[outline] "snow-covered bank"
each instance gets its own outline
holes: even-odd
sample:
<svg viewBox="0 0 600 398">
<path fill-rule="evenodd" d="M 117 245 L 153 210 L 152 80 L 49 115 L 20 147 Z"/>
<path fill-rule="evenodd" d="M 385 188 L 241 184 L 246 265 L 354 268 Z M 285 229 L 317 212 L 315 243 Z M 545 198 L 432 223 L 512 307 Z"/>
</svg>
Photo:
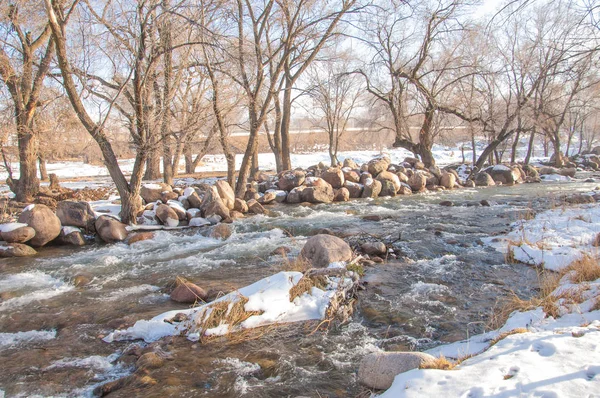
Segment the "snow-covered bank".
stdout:
<svg viewBox="0 0 600 398">
<path fill-rule="evenodd" d="M 205 336 L 221 336 L 231 332 L 279 323 L 286 323 L 321 319 L 325 318 L 326 312 L 338 289 L 353 284 L 350 278 L 329 278 L 327 285 L 321 289 L 315 286 L 309 287 L 304 291 L 300 290 L 294 298 L 292 292 L 303 278 L 302 272 L 280 272 L 224 296 L 210 303 L 186 310 L 174 310 L 159 315 L 149 320 L 140 320 L 128 329 L 114 331 L 103 339 L 107 342 L 140 339 L 151 342 L 167 336 L 184 335 L 194 342 Z"/>
<path fill-rule="evenodd" d="M 516 261 L 532 265 L 543 265 L 545 269 L 558 271 L 567 266 L 573 261 L 580 258 L 586 253 L 594 252 L 598 250 L 592 246 L 600 230 L 600 207 L 596 205 L 584 206 L 586 207 L 568 208 L 559 208 L 539 214 L 532 220 L 519 220 L 511 225 L 513 230 L 505 236 L 484 239 L 485 242 L 504 253 L 509 252 Z"/>
<path fill-rule="evenodd" d="M 595 253 L 591 245 L 599 229 L 600 209 L 596 205 L 565 209 L 555 209 L 539 214 L 532 220 L 523 220 L 513 224 L 513 231 L 505 236 L 486 240 L 500 250 L 514 250 L 514 257 L 529 264 L 566 272 L 550 296 L 560 317 L 556 319 L 546 314 L 541 307 L 525 312 L 514 312 L 501 329 L 472 337 L 468 340 L 438 347 L 428 352 L 435 356 L 443 356 L 456 360 L 468 358 L 451 370 L 416 369 L 397 375 L 393 384 L 381 397 L 420 397 L 424 396 L 475 397 L 493 396 L 498 397 L 593 397 L 600 389 L 600 278 L 576 283 L 577 271 L 566 269 L 574 260 Z M 597 267 L 597 259 L 591 263 Z"/>
</svg>

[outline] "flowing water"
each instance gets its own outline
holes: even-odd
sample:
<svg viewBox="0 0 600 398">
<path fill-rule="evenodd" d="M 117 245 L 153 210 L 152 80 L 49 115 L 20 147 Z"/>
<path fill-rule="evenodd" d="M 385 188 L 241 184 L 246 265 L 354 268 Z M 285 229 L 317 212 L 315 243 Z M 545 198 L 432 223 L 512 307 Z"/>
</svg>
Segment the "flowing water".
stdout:
<svg viewBox="0 0 600 398">
<path fill-rule="evenodd" d="M 376 350 L 423 350 L 483 331 L 491 309 L 498 298 L 513 290 L 525 296 L 534 294 L 537 282 L 536 271 L 526 266 L 505 264 L 501 254 L 483 245 L 479 238 L 507 232 L 510 223 L 531 210 L 538 211 L 551 207 L 556 196 L 576 190 L 589 192 L 596 184 L 568 183 L 474 189 L 306 207 L 278 205 L 272 208 L 276 217 L 257 216 L 234 222 L 234 235 L 225 242 L 204 237 L 194 231 L 183 233 L 158 232 L 155 239 L 134 244 L 93 245 L 82 248 L 45 248 L 36 259 L 5 259 L 0 264 L 0 396 L 90 396 L 96 386 L 133 373 L 135 356 L 127 354 L 146 347 L 142 342 L 103 343 L 101 336 L 171 309 L 187 307 L 170 301 L 164 290 L 178 275 L 190 279 L 207 289 L 228 292 L 279 271 L 286 260 L 271 252 L 282 245 L 292 249 L 290 256 L 296 256 L 309 236 L 325 229 L 354 243 L 377 239 L 392 244 L 398 258 L 366 269 L 366 290 L 360 292 L 357 307 L 351 322 L 338 328 L 314 332 L 315 323 L 276 326 L 255 339 L 196 343 L 177 337 L 155 343 L 169 358 L 163 367 L 148 371 L 146 382 L 130 383 L 110 396 L 193 397 L 357 396 L 362 390 L 355 377 L 361 356 Z M 382 221 L 365 221 L 362 216 L 372 214 L 382 216 Z M 441 200 L 453 200 L 455 207 L 440 207 Z M 478 206 L 482 198 L 492 202 L 490 207 Z M 91 282 L 77 288 L 83 278 Z"/>
</svg>

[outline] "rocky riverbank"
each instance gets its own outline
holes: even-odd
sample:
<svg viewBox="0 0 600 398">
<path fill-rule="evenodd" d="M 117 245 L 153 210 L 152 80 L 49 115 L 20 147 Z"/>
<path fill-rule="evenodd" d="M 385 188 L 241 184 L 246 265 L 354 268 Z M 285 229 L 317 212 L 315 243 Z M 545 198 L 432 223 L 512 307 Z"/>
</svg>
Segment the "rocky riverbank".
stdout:
<svg viewBox="0 0 600 398">
<path fill-rule="evenodd" d="M 598 169 L 597 155 L 590 154 L 576 159 L 580 163 L 567 163 L 567 167 L 561 169 L 515 165 L 495 165 L 475 173 L 466 165 L 450 166 L 443 169 L 434 167 L 428 169 L 416 158 L 407 158 L 395 165 L 384 155 L 361 165 L 348 158 L 338 167 L 328 167 L 321 163 L 305 170 L 299 169 L 281 172 L 277 176 L 259 172 L 248 186 L 244 198 L 236 198 L 232 188 L 226 181 L 220 180 L 213 185 L 201 184 L 174 187 L 163 183 L 144 184 L 140 192 L 146 206 L 139 215 L 137 227 L 122 224 L 114 214 L 104 214 L 94 209 L 88 201 L 59 200 L 66 197 L 75 198 L 79 196 L 59 187 L 57 180 L 33 204 L 23 205 L 17 223 L 0 224 L 0 234 L 4 243 L 0 244 L 0 256 L 34 256 L 37 248 L 50 244 L 81 246 L 96 239 L 109 243 L 124 241 L 132 243 L 154 237 L 151 229 L 201 228 L 204 234 L 215 238 L 226 239 L 232 232 L 227 225 L 236 219 L 258 214 L 270 215 L 269 206 L 276 203 L 293 204 L 303 203 L 312 204 L 342 202 L 352 199 L 386 197 L 433 191 L 460 189 L 465 187 L 507 185 L 573 178 L 578 168 Z M 387 253 L 383 246 L 371 246 L 362 249 L 366 254 L 383 256 Z M 101 192 L 93 192 L 95 198 Z"/>
</svg>

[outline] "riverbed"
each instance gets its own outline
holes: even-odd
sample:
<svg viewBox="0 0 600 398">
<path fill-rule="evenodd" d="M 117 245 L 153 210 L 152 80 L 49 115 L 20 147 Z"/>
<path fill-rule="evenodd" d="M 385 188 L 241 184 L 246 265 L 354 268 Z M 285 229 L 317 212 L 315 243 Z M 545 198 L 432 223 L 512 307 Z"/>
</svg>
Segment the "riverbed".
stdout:
<svg viewBox="0 0 600 398">
<path fill-rule="evenodd" d="M 482 243 L 481 238 L 508 232 L 511 223 L 528 214 L 561 205 L 558 198 L 565 193 L 593 191 L 597 184 L 577 182 L 549 183 L 450 191 L 322 205 L 277 205 L 270 208 L 273 216 L 255 216 L 233 222 L 234 234 L 226 241 L 207 238 L 194 229 L 177 232 L 158 231 L 154 239 L 133 244 L 94 244 L 81 248 L 47 247 L 34 259 L 4 259 L 0 264 L 0 355 L 2 362 L 0 389 L 7 396 L 90 396 L 98 385 L 132 374 L 134 367 L 129 352 L 145 349 L 141 342 L 104 343 L 101 338 L 114 330 L 172 309 L 188 307 L 170 301 L 166 288 L 178 275 L 195 282 L 206 289 L 226 293 L 286 268 L 291 260 L 271 253 L 281 245 L 290 248 L 289 259 L 297 255 L 309 235 L 326 231 L 355 242 L 380 240 L 392 246 L 396 257 L 367 268 L 364 279 L 366 289 L 360 292 L 356 310 L 350 322 L 339 327 L 315 331 L 316 323 L 283 325 L 269 329 L 248 340 L 219 340 L 202 344 L 175 337 L 155 343 L 168 358 L 162 367 L 148 371 L 149 383 L 127 385 L 110 396 L 238 397 L 321 396 L 338 397 L 355 396 L 364 391 L 355 378 L 359 360 L 367 353 L 379 350 L 424 350 L 484 331 L 491 311 L 498 299 L 512 291 L 523 296 L 533 296 L 537 287 L 537 271 L 524 265 L 506 263 L 502 254 Z M 364 215 L 379 215 L 380 221 L 365 221 Z M 454 207 L 439 206 L 440 201 L 452 201 Z M 481 206 L 482 199 L 491 206 Z"/>
</svg>

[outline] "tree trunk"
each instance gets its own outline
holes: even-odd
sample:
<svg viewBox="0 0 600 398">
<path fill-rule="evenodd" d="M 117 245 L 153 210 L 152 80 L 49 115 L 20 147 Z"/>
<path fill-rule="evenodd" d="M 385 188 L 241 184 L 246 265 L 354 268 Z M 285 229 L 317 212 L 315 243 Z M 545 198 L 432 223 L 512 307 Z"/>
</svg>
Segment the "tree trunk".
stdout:
<svg viewBox="0 0 600 398">
<path fill-rule="evenodd" d="M 511 162 L 512 164 L 516 163 L 516 156 L 519 142 L 520 138 L 520 132 L 517 132 L 514 139 L 511 150 Z"/>
<path fill-rule="evenodd" d="M 557 138 L 551 138 L 550 140 L 554 150 L 554 158 L 555 156 L 554 165 L 555 167 L 559 168 L 564 166 L 564 163 L 562 153 L 560 146 L 560 140 Z"/>
<path fill-rule="evenodd" d="M 39 192 L 40 182 L 37 176 L 37 151 L 35 138 L 31 127 L 27 122 L 24 115 L 18 115 L 17 118 L 18 145 L 19 155 L 20 175 L 19 179 L 15 181 L 15 188 L 16 200 L 20 202 L 29 202 L 33 201 L 33 197 Z"/>
<path fill-rule="evenodd" d="M 433 120 L 435 115 L 435 111 L 434 107 L 430 104 L 426 109 L 423 122 L 419 134 L 419 143 L 417 146 L 418 153 L 421 157 L 421 159 L 427 169 L 435 166 L 435 160 L 432 153 L 431 149 L 433 144 L 431 134 L 432 134 Z"/>
<path fill-rule="evenodd" d="M 48 176 L 45 156 L 39 153 L 38 158 L 39 168 L 40 174 L 40 178 L 43 182 L 48 180 Z"/>
<path fill-rule="evenodd" d="M 243 199 L 246 191 L 246 185 L 251 173 L 252 158 L 258 146 L 258 127 L 255 113 L 251 110 L 249 110 L 250 128 L 250 132 L 249 139 L 239 172 L 235 191 L 236 197 Z"/>
<path fill-rule="evenodd" d="M 292 91 L 293 83 L 292 79 L 286 76 L 285 79 L 285 87 L 284 91 L 282 112 L 281 129 L 281 166 L 282 170 L 292 170 L 290 148 L 290 131 L 291 119 L 292 97 Z"/>
<path fill-rule="evenodd" d="M 530 163 L 531 158 L 533 154 L 534 145 L 536 129 L 534 128 L 531 133 L 529 141 L 526 155 L 524 160 L 524 164 L 527 165 Z"/>
<path fill-rule="evenodd" d="M 283 161 L 282 138 L 282 113 L 280 101 L 278 94 L 273 97 L 275 112 L 275 123 L 273 135 L 273 141 L 272 145 L 270 145 L 274 155 L 276 163 L 276 170 L 278 173 L 282 171 L 286 170 L 283 166 L 284 162 Z"/>
<path fill-rule="evenodd" d="M 101 126 L 95 123 L 87 111 L 77 90 L 72 71 L 67 55 L 66 39 L 64 35 L 65 30 L 65 20 L 60 20 L 54 7 L 59 11 L 58 15 L 63 15 L 59 5 L 51 0 L 44 0 L 49 19 L 49 23 L 51 27 L 59 65 L 63 79 L 63 85 L 75 112 L 85 128 L 98 144 L 104 159 L 105 164 L 121 198 L 121 209 L 120 216 L 123 223 L 135 223 L 137 214 L 142 208 L 142 200 L 139 194 L 141 185 L 141 178 L 146 160 L 146 153 L 142 150 L 137 153 L 130 184 L 126 179 L 119 167 L 115 153 Z"/>
<path fill-rule="evenodd" d="M 188 141 L 184 146 L 183 153 L 185 161 L 185 170 L 186 174 L 191 174 L 195 172 L 194 168 L 192 167 L 193 165 L 193 157 L 192 153 L 191 146 Z"/>
<path fill-rule="evenodd" d="M 475 135 L 473 130 L 471 135 L 472 153 L 472 164 L 475 165 L 477 160 L 477 153 Z"/>
<path fill-rule="evenodd" d="M 252 154 L 251 165 L 251 177 L 253 180 L 259 171 L 258 154 L 258 145 L 256 145 L 254 150 Z"/>
<path fill-rule="evenodd" d="M 147 159 L 145 173 L 143 177 L 144 180 L 156 180 L 161 178 L 160 165 L 160 154 L 158 148 L 158 144 L 152 144 L 149 155 Z"/>
</svg>

